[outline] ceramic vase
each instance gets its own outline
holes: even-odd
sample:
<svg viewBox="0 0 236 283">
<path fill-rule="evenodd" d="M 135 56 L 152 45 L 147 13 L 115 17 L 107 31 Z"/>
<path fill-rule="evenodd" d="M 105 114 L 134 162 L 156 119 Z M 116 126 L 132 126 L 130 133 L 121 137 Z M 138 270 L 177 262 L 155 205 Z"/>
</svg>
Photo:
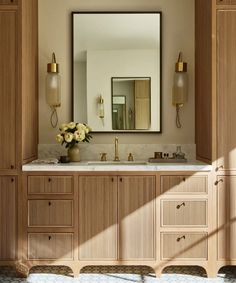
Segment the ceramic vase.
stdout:
<svg viewBox="0 0 236 283">
<path fill-rule="evenodd" d="M 71 162 L 79 162 L 80 160 L 80 151 L 79 146 L 80 145 L 76 144 L 74 146 L 68 149 L 68 155 Z"/>
</svg>

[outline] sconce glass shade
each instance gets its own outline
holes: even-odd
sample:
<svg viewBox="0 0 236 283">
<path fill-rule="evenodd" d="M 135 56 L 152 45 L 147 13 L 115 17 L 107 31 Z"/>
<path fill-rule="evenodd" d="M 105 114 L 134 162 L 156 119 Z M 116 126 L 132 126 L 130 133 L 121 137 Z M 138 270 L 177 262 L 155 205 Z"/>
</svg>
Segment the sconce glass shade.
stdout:
<svg viewBox="0 0 236 283">
<path fill-rule="evenodd" d="M 173 86 L 172 97 L 172 101 L 173 105 L 177 105 L 182 106 L 186 101 L 187 103 L 188 93 L 188 76 L 186 72 L 175 72 L 174 77 Z"/>
<path fill-rule="evenodd" d="M 59 107 L 61 104 L 61 79 L 59 74 L 57 73 L 47 73 L 46 80 L 46 101 L 49 106 L 54 107 Z"/>
<path fill-rule="evenodd" d="M 104 117 L 104 98 L 103 100 L 102 96 L 100 96 L 98 102 L 98 114 L 99 118 L 103 119 Z"/>
</svg>

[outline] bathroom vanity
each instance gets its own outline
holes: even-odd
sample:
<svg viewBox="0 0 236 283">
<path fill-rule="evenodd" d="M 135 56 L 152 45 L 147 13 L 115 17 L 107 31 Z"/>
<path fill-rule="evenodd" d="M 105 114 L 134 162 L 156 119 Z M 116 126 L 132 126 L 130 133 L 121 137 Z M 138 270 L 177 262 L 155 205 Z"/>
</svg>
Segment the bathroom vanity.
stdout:
<svg viewBox="0 0 236 283">
<path fill-rule="evenodd" d="M 89 265 L 147 265 L 153 267 L 156 274 L 160 274 L 163 268 L 169 265 L 196 265 L 203 266 L 211 275 L 212 241 L 210 235 L 212 227 L 212 211 L 211 166 L 202 164 L 142 165 L 89 165 L 85 163 L 64 165 L 23 165 L 23 184 L 21 204 L 23 221 L 21 245 L 23 253 L 23 265 L 29 268 L 34 265 L 41 264 L 57 264 L 70 266 L 76 275 L 82 267 Z"/>
</svg>

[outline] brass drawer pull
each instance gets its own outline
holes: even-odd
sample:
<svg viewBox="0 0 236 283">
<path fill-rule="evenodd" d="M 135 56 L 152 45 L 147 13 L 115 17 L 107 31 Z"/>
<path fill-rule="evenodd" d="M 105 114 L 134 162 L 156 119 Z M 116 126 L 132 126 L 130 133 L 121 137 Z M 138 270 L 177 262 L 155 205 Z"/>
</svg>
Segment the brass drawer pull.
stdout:
<svg viewBox="0 0 236 283">
<path fill-rule="evenodd" d="M 51 238 L 53 237 L 49 236 L 48 239 L 51 240 Z"/>
<path fill-rule="evenodd" d="M 177 240 L 178 243 L 179 241 L 180 243 L 181 239 L 186 239 L 185 235 L 181 236 L 183 237 L 178 237 Z"/>
<path fill-rule="evenodd" d="M 182 203 L 176 206 L 177 209 L 180 209 L 182 207 L 180 206 L 185 206 L 185 202 Z"/>
<path fill-rule="evenodd" d="M 13 169 L 14 169 L 14 165 L 11 165 L 10 168 Z"/>
<path fill-rule="evenodd" d="M 14 178 L 11 178 L 11 182 L 14 182 Z"/>
<path fill-rule="evenodd" d="M 120 182 L 124 181 L 122 180 L 124 179 L 120 178 Z"/>
<path fill-rule="evenodd" d="M 220 180 L 215 181 L 214 185 L 217 186 L 221 181 L 223 184 L 223 179 L 218 179 Z"/>
<path fill-rule="evenodd" d="M 51 178 L 48 178 L 48 182 L 51 182 Z"/>
<path fill-rule="evenodd" d="M 112 176 L 111 181 L 114 182 L 114 178 Z"/>
<path fill-rule="evenodd" d="M 53 204 L 49 201 L 48 204 L 50 206 Z"/>
<path fill-rule="evenodd" d="M 183 179 L 184 183 L 186 180 L 186 178 L 184 176 Z"/>
</svg>

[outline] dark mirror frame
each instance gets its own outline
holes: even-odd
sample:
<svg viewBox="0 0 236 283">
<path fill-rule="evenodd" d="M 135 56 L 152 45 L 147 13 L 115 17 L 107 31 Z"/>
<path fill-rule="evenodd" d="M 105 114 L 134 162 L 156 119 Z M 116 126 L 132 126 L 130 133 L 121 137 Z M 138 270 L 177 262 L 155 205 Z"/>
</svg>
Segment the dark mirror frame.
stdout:
<svg viewBox="0 0 236 283">
<path fill-rule="evenodd" d="M 73 65 L 74 53 L 74 25 L 73 27 L 74 19 L 74 15 L 79 14 L 159 14 L 160 16 L 160 129 L 159 131 L 133 130 L 128 130 L 122 131 L 124 130 L 104 131 L 92 131 L 92 133 L 97 133 L 101 134 L 106 133 L 114 133 L 112 134 L 124 133 L 131 134 L 129 133 L 151 134 L 161 134 L 162 132 L 162 43 L 162 12 L 160 11 L 72 11 L 71 14 L 71 96 L 72 94 L 71 102 L 72 100 L 71 107 L 71 121 L 73 121 L 74 117 L 74 106 L 73 108 L 74 100 L 74 69 Z"/>
</svg>

